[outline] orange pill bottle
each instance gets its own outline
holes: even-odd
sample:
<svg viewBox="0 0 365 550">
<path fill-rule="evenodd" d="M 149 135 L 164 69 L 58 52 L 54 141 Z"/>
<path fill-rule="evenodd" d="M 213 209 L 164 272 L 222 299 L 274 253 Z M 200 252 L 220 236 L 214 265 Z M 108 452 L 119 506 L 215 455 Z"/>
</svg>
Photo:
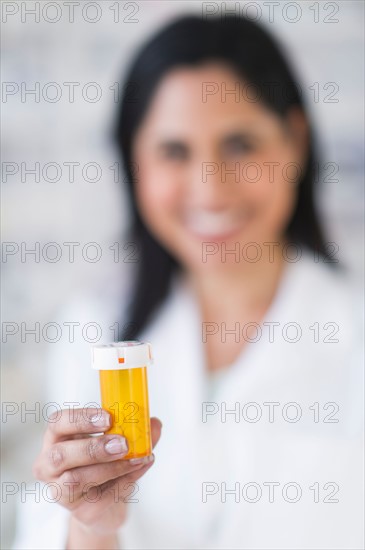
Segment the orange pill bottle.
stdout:
<svg viewBox="0 0 365 550">
<path fill-rule="evenodd" d="M 112 418 L 112 425 L 107 434 L 118 434 L 123 436 L 127 439 L 129 448 L 128 454 L 122 459 L 140 458 L 152 454 L 152 448 L 147 379 L 147 367 L 153 362 L 150 344 L 146 342 L 132 341 L 123 341 L 109 344 L 92 346 L 92 368 L 99 370 L 100 387 L 102 408 L 108 411 Z"/>
</svg>

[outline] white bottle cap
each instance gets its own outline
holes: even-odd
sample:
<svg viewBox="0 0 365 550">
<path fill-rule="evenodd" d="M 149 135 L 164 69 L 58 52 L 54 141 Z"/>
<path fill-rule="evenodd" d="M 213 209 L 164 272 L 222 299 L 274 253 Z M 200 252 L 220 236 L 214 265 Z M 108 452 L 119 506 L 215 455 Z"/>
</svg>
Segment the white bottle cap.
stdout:
<svg viewBox="0 0 365 550">
<path fill-rule="evenodd" d="M 119 370 L 145 367 L 153 363 L 151 348 L 151 344 L 147 342 L 131 341 L 123 341 L 109 344 L 95 345 L 91 347 L 92 359 L 92 368 L 99 370 Z"/>
</svg>

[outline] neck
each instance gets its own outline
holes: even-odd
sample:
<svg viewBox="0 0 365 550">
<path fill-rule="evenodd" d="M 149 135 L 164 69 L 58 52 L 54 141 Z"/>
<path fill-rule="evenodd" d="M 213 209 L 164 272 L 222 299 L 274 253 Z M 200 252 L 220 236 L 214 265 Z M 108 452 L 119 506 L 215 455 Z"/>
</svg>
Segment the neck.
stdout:
<svg viewBox="0 0 365 550">
<path fill-rule="evenodd" d="M 224 318 L 234 317 L 238 313 L 244 311 L 267 310 L 275 294 L 285 267 L 282 252 L 282 243 L 272 258 L 263 254 L 260 260 L 255 263 L 244 262 L 229 265 L 221 264 L 222 269 L 215 269 L 188 273 L 188 280 L 198 300 L 202 311 L 203 317 Z"/>
</svg>

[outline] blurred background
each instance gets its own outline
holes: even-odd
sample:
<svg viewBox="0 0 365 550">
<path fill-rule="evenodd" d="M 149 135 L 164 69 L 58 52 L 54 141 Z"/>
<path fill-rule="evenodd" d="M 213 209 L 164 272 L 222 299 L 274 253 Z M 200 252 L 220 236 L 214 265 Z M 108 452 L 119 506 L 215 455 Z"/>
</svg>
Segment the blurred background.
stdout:
<svg viewBox="0 0 365 550">
<path fill-rule="evenodd" d="M 128 222 L 124 177 L 111 135 L 123 75 L 135 50 L 155 29 L 179 14 L 196 13 L 207 16 L 214 12 L 240 12 L 268 27 L 282 44 L 295 69 L 315 127 L 322 153 L 322 174 L 317 185 L 318 201 L 329 239 L 339 245 L 337 257 L 348 269 L 355 285 L 363 278 L 363 175 L 364 66 L 363 41 L 364 5 L 363 1 L 311 2 L 182 2 L 173 0 L 124 2 L 2 2 L 1 74 L 2 80 L 2 234 L 3 246 L 2 329 L 2 482 L 13 482 L 15 487 L 32 479 L 31 464 L 40 446 L 44 422 L 22 412 L 40 407 L 47 401 L 44 378 L 50 341 L 57 336 L 50 326 L 47 338 L 42 335 L 42 327 L 57 320 L 59 310 L 81 294 L 96 295 L 104 288 L 131 279 L 133 266 L 125 234 Z M 16 500 L 20 495 L 3 497 L 2 548 L 9 548 L 14 533 Z M 38 322 L 40 340 L 25 331 L 36 327 Z"/>
</svg>

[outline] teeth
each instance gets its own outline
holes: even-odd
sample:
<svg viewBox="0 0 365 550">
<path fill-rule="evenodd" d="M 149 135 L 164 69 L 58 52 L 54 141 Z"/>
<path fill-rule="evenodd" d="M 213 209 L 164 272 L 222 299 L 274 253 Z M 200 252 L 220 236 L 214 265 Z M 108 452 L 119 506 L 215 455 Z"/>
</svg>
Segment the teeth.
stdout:
<svg viewBox="0 0 365 550">
<path fill-rule="evenodd" d="M 240 221 L 237 217 L 228 212 L 218 212 L 200 211 L 198 212 L 189 213 L 187 220 L 188 227 L 193 231 L 200 234 L 215 234 L 228 233 L 238 228 Z"/>
</svg>

